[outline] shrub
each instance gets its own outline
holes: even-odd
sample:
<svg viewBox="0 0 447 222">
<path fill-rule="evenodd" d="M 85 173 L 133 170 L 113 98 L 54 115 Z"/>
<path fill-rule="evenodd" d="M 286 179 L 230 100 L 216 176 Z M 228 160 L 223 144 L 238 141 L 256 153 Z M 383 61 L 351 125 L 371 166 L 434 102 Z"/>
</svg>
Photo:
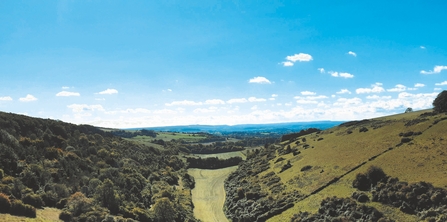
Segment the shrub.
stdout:
<svg viewBox="0 0 447 222">
<path fill-rule="evenodd" d="M 0 193 L 0 213 L 9 213 L 11 205 L 11 203 L 8 196 L 2 193 Z"/>
<path fill-rule="evenodd" d="M 28 204 L 36 208 L 42 208 L 44 205 L 44 203 L 40 195 L 34 194 L 28 194 L 21 200 L 26 204 Z"/>
<path fill-rule="evenodd" d="M 447 112 L 447 91 L 445 90 L 440 93 L 439 93 L 433 102 L 434 111 L 439 113 L 446 112 Z"/>
<path fill-rule="evenodd" d="M 4 173 L 3 169 L 0 169 L 0 180 L 4 177 Z"/>
<path fill-rule="evenodd" d="M 371 183 L 367 176 L 366 175 L 362 173 L 358 173 L 356 176 L 355 180 L 353 182 L 353 187 L 358 189 L 362 191 L 366 191 L 370 189 Z"/>
<path fill-rule="evenodd" d="M 36 210 L 33 206 L 26 204 L 19 200 L 14 200 L 11 205 L 10 212 L 10 214 L 18 216 L 24 216 L 32 218 L 35 218 L 36 216 Z"/>
<path fill-rule="evenodd" d="M 71 221 L 72 219 L 72 214 L 69 212 L 64 210 L 64 211 L 61 212 L 59 216 L 59 219 L 65 221 Z"/>
<path fill-rule="evenodd" d="M 368 168 L 367 173 L 366 172 L 367 177 L 374 186 L 383 179 L 386 179 L 387 176 L 381 168 L 374 166 L 372 166 Z"/>
<path fill-rule="evenodd" d="M 313 166 L 307 165 L 301 168 L 302 173 L 304 171 L 310 170 L 312 167 Z"/>
</svg>

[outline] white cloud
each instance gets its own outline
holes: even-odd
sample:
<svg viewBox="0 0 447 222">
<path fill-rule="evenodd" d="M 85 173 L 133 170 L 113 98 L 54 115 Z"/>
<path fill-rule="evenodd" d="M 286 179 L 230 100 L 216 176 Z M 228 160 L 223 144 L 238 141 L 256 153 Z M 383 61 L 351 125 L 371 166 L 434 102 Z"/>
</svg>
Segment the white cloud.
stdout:
<svg viewBox="0 0 447 222">
<path fill-rule="evenodd" d="M 345 98 L 340 98 L 332 105 L 337 106 L 342 106 L 344 107 L 352 105 L 357 105 L 362 103 L 362 100 L 360 98 L 354 97 L 356 98 L 349 98 L 351 99 Z"/>
<path fill-rule="evenodd" d="M 348 54 L 353 56 L 356 57 L 357 55 L 355 52 L 351 51 L 349 51 Z"/>
<path fill-rule="evenodd" d="M 206 99 L 205 104 L 212 105 L 219 105 L 224 104 L 226 103 L 222 100 L 218 99 L 209 99 L 211 100 L 207 100 Z"/>
<path fill-rule="evenodd" d="M 298 99 L 300 100 L 295 101 L 299 104 L 316 104 L 319 102 L 312 100 Z"/>
<path fill-rule="evenodd" d="M 80 96 L 80 93 L 76 92 L 74 92 L 62 91 L 58 93 L 55 95 L 60 97 L 61 96 L 65 97 L 72 96 Z"/>
<path fill-rule="evenodd" d="M 249 80 L 249 83 L 253 83 L 266 84 L 271 84 L 271 83 L 268 79 L 264 77 L 258 76 L 259 77 L 255 77 Z"/>
<path fill-rule="evenodd" d="M 328 73 L 332 75 L 330 76 L 337 77 L 348 78 L 352 78 L 355 76 L 349 73 L 345 72 L 338 73 L 340 72 L 329 71 Z"/>
<path fill-rule="evenodd" d="M 316 93 L 315 92 L 307 91 L 303 91 L 302 90 L 301 95 L 316 95 Z"/>
<path fill-rule="evenodd" d="M 249 109 L 253 110 L 257 110 L 258 108 L 258 106 L 256 105 L 253 106 Z"/>
<path fill-rule="evenodd" d="M 182 105 L 187 106 L 193 106 L 202 105 L 202 103 L 201 102 L 197 102 L 188 100 L 185 100 L 181 101 L 174 101 L 170 103 L 165 103 L 166 106 L 178 106 Z"/>
<path fill-rule="evenodd" d="M 66 90 L 67 89 L 71 88 L 67 86 L 63 86 L 62 89 Z"/>
<path fill-rule="evenodd" d="M 7 97 L 0 97 L 0 101 L 12 101 L 13 99 L 9 96 L 5 96 Z"/>
<path fill-rule="evenodd" d="M 318 95 L 320 96 L 308 96 L 305 98 L 309 99 L 314 100 L 321 99 L 325 99 L 329 97 L 322 95 Z"/>
<path fill-rule="evenodd" d="M 447 85 L 447 81 L 444 81 L 440 83 L 435 83 L 436 86 L 440 86 Z"/>
<path fill-rule="evenodd" d="M 339 91 L 335 93 L 339 94 L 351 94 L 351 92 L 347 89 L 342 89 Z"/>
<path fill-rule="evenodd" d="M 276 94 L 272 94 L 271 97 L 274 97 L 272 98 L 277 97 L 279 96 Z"/>
<path fill-rule="evenodd" d="M 397 84 L 394 88 L 388 89 L 386 90 L 389 92 L 401 92 L 406 91 L 407 87 L 401 84 Z"/>
<path fill-rule="evenodd" d="M 434 88 L 434 91 L 441 91 L 443 89 L 441 88 Z"/>
<path fill-rule="evenodd" d="M 193 111 L 195 113 L 212 113 L 217 111 L 218 110 L 217 107 L 211 107 L 207 108 L 198 108 Z"/>
<path fill-rule="evenodd" d="M 37 98 L 30 94 L 27 94 L 27 96 L 22 98 L 19 98 L 19 101 L 23 102 L 27 102 L 36 101 L 37 99 Z"/>
<path fill-rule="evenodd" d="M 426 49 L 426 47 L 424 46 L 420 46 L 421 49 Z"/>
<path fill-rule="evenodd" d="M 231 99 L 227 101 L 228 104 L 239 103 L 244 103 L 248 102 L 248 100 L 244 98 L 233 98 L 235 99 Z"/>
<path fill-rule="evenodd" d="M 96 105 L 78 104 L 72 104 L 67 106 L 68 108 L 72 109 L 73 112 L 78 113 L 86 111 L 105 111 L 103 107 L 100 105 Z"/>
<path fill-rule="evenodd" d="M 380 83 L 376 83 L 371 85 L 371 88 L 360 88 L 356 89 L 356 93 L 358 94 L 367 93 L 380 93 L 385 91 L 385 89 L 381 86 L 384 84 Z"/>
<path fill-rule="evenodd" d="M 250 102 L 263 102 L 267 100 L 263 98 L 249 97 L 248 100 Z"/>
<path fill-rule="evenodd" d="M 98 93 L 99 94 L 108 94 L 108 95 L 112 94 L 116 94 L 119 92 L 115 89 L 107 89 Z"/>
<path fill-rule="evenodd" d="M 419 88 L 421 87 L 424 87 L 426 85 L 421 83 L 417 83 L 413 86 Z"/>
<path fill-rule="evenodd" d="M 323 68 L 319 68 L 317 69 L 321 72 L 319 73 L 325 73 L 325 69 Z"/>
<path fill-rule="evenodd" d="M 298 54 L 296 54 L 289 56 L 286 57 L 286 60 L 293 62 L 299 61 L 300 62 L 307 62 L 313 60 L 312 56 L 310 54 L 300 53 Z"/>
<path fill-rule="evenodd" d="M 368 96 L 365 98 L 374 100 L 383 99 L 390 99 L 393 97 L 389 96 L 385 96 L 371 95 L 372 96 Z"/>
<path fill-rule="evenodd" d="M 168 114 L 172 115 L 173 114 L 177 114 L 177 111 L 169 109 L 163 109 L 159 110 L 156 110 L 152 112 L 155 114 Z"/>
<path fill-rule="evenodd" d="M 441 72 L 443 70 L 447 70 L 447 66 L 441 66 L 437 65 L 437 67 L 436 65 L 432 71 L 428 71 L 422 70 L 419 72 L 422 74 L 437 74 Z"/>
<path fill-rule="evenodd" d="M 288 67 L 295 65 L 293 64 L 295 63 L 288 61 L 284 61 L 286 62 L 282 62 L 283 66 Z"/>
</svg>

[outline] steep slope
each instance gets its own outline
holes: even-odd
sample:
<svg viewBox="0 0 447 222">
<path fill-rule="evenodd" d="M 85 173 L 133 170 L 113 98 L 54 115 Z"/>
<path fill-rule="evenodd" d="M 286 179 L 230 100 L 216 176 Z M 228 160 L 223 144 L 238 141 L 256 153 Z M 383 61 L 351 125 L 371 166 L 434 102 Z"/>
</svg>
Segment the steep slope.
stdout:
<svg viewBox="0 0 447 222">
<path fill-rule="evenodd" d="M 269 221 L 287 221 L 300 211 L 317 212 L 320 208 L 320 202 L 329 197 L 335 196 L 344 198 L 351 197 L 352 193 L 359 190 L 353 188 L 352 184 L 357 174 L 366 172 L 368 168 L 373 165 L 381 167 L 386 174 L 392 177 L 398 177 L 400 181 L 411 183 L 422 181 L 429 182 L 436 187 L 447 188 L 447 165 L 445 133 L 447 129 L 447 116 L 443 114 L 434 115 L 429 110 L 421 111 L 368 120 L 349 122 L 330 129 L 296 138 L 283 142 L 281 147 L 269 152 L 268 165 L 257 174 L 238 179 L 248 181 L 243 184 L 228 180 L 227 184 L 233 187 L 241 187 L 246 191 L 260 183 L 257 179 L 269 174 L 279 177 L 283 186 L 282 193 L 298 193 L 300 197 L 286 208 L 280 210 L 275 213 L 276 216 L 269 217 Z M 369 201 L 366 205 L 373 206 L 384 214 L 388 218 L 401 221 L 418 221 L 418 216 L 404 213 L 397 208 Z M 250 206 L 262 203 L 262 198 L 256 199 L 250 202 L 243 198 L 228 200 L 228 206 L 239 205 Z M 260 214 L 250 215 L 260 221 L 266 220 Z M 259 154 L 253 154 L 252 159 L 263 159 Z M 227 189 L 228 196 L 232 196 L 234 189 Z M 290 195 L 283 198 L 290 202 Z M 276 201 L 275 196 L 270 195 L 272 199 Z M 234 174 L 244 174 L 238 171 Z M 227 215 L 232 215 L 230 211 Z"/>
<path fill-rule="evenodd" d="M 36 218 L 36 208 L 49 207 L 56 207 L 63 210 L 59 217 L 64 220 L 85 221 L 101 221 L 106 218 L 129 218 L 141 221 L 164 221 L 168 220 L 183 221 L 194 221 L 190 187 L 182 185 L 191 184 L 184 162 L 177 157 L 178 149 L 159 149 L 127 141 L 92 126 L 70 124 L 59 121 L 35 118 L 19 115 L 0 112 L 0 212 Z"/>
</svg>

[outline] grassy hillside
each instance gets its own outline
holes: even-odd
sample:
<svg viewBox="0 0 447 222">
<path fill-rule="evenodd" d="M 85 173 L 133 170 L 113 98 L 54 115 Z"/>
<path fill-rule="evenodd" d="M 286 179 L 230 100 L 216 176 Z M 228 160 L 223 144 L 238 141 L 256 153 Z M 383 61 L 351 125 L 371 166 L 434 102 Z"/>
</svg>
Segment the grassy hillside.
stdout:
<svg viewBox="0 0 447 222">
<path fill-rule="evenodd" d="M 430 183 L 439 188 L 447 188 L 447 152 L 446 148 L 447 117 L 446 113 L 434 115 L 429 109 L 424 111 L 414 112 L 361 121 L 349 122 L 336 127 L 283 142 L 281 147 L 276 148 L 266 154 L 253 154 L 251 158 L 258 162 L 262 159 L 268 160 L 268 167 L 257 174 L 251 175 L 244 174 L 246 183 L 231 184 L 231 178 L 227 182 L 227 192 L 238 192 L 231 187 L 239 187 L 238 189 L 249 190 L 253 187 L 263 183 L 262 178 L 269 174 L 279 177 L 283 187 L 281 193 L 299 193 L 299 198 L 286 207 L 279 209 L 276 216 L 269 217 L 269 221 L 290 221 L 294 214 L 304 211 L 314 213 L 325 210 L 319 204 L 327 198 L 335 196 L 346 199 L 359 190 L 353 187 L 353 183 L 358 173 L 365 173 L 371 165 L 380 167 L 388 176 L 397 178 L 410 184 L 422 181 Z M 415 214 L 404 213 L 396 207 L 371 201 L 365 204 L 374 207 L 390 219 L 400 221 L 417 221 L 421 219 Z M 263 207 L 263 197 L 249 200 L 242 198 L 236 198 L 231 201 L 255 206 Z M 266 199 L 279 197 L 271 192 L 268 187 L 261 186 L 261 191 L 266 193 Z M 368 191 L 364 193 L 372 199 L 372 192 Z M 240 170 L 234 174 L 243 174 Z"/>
</svg>

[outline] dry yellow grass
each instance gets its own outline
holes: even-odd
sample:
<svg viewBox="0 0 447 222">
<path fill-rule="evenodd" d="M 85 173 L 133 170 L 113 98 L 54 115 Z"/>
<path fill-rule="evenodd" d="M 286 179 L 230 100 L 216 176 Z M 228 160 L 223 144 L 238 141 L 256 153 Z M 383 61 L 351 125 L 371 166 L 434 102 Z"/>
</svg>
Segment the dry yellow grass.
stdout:
<svg viewBox="0 0 447 222">
<path fill-rule="evenodd" d="M 30 218 L 18 216 L 15 216 L 7 214 L 0 214 L 0 221 L 17 222 L 48 222 L 61 221 L 63 220 L 59 220 L 59 215 L 61 211 L 61 210 L 54 208 L 46 208 L 42 209 L 37 209 L 36 213 L 38 217 L 34 218 Z"/>
<path fill-rule="evenodd" d="M 223 207 L 225 199 L 224 181 L 228 176 L 229 174 L 237 169 L 237 166 L 214 170 L 194 169 L 189 169 L 187 172 L 195 178 L 195 187 L 192 191 L 192 200 L 194 204 L 194 216 L 199 219 L 205 222 L 219 222 L 228 221 L 223 212 Z"/>
<path fill-rule="evenodd" d="M 279 215 L 272 218 L 268 221 L 289 221 L 292 215 L 301 211 L 307 211 L 315 213 L 318 209 L 320 203 L 324 198 L 333 196 L 348 197 L 356 190 L 351 186 L 356 174 L 365 172 L 370 165 L 380 166 L 388 176 L 398 177 L 402 181 L 412 182 L 425 181 L 431 183 L 437 187 L 447 188 L 447 182 L 447 138 L 444 138 L 447 130 L 447 116 L 443 114 L 434 116 L 420 117 L 421 114 L 432 110 L 426 110 L 417 112 L 396 115 L 373 119 L 362 124 L 347 127 L 341 126 L 326 130 L 319 134 L 312 134 L 305 136 L 309 148 L 304 149 L 302 145 L 290 144 L 292 148 L 297 147 L 302 153 L 295 157 L 291 154 L 280 156 L 291 162 L 293 167 L 279 174 L 281 163 L 273 163 L 277 158 L 271 161 L 272 168 L 281 178 L 288 190 L 297 190 L 302 193 L 309 194 L 330 181 L 334 178 L 344 176 L 337 182 L 304 200 L 296 203 L 295 206 Z M 417 221 L 416 217 L 402 213 L 397 209 L 377 203 L 367 203 L 384 212 L 397 221 Z M 400 133 L 410 132 L 422 132 L 421 136 L 413 136 L 413 141 L 397 146 L 401 141 Z M 301 168 L 307 165 L 313 166 L 311 170 L 301 172 Z M 349 174 L 346 172 L 363 163 L 363 165 Z M 358 132 L 361 127 L 369 128 L 367 132 Z M 412 119 L 414 124 L 407 125 Z M 417 119 L 422 121 L 413 121 Z"/>
</svg>

